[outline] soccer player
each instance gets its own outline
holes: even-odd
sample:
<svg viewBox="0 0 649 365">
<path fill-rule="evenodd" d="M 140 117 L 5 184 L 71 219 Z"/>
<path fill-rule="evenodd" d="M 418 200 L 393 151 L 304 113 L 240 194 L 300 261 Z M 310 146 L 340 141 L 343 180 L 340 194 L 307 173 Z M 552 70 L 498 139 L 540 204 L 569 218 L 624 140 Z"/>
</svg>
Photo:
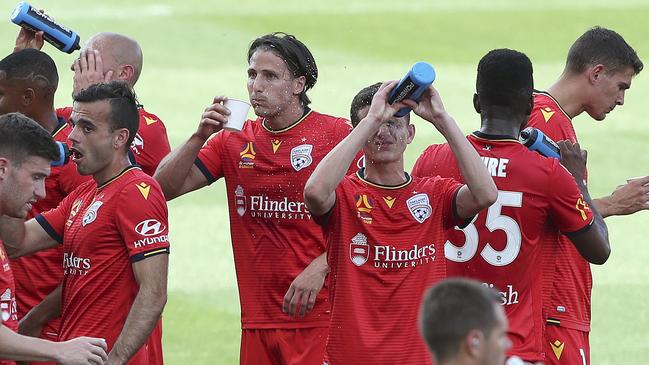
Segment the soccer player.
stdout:
<svg viewBox="0 0 649 365">
<path fill-rule="evenodd" d="M 598 26 L 587 31 L 575 41 L 568 53 L 565 69 L 560 77 L 547 91 L 534 93 L 534 106 L 528 125 L 539 129 L 555 141 L 568 140 L 574 143 L 578 141 L 572 122 L 573 118 L 586 111 L 594 120 L 602 120 L 618 105 L 623 105 L 625 93 L 630 87 L 633 77 L 642 70 L 643 64 L 632 47 L 615 31 Z M 548 299 L 545 313 L 547 317 L 546 340 L 547 364 L 590 364 L 589 338 L 591 314 L 592 277 L 589 265 L 568 241 L 568 236 L 559 236 L 563 251 L 556 256 L 556 264 L 548 269 L 548 277 L 552 285 L 547 292 L 552 296 Z M 595 207 L 604 217 L 631 214 L 641 210 L 649 209 L 649 176 L 628 183 L 617 189 L 610 195 L 593 201 Z"/>
<path fill-rule="evenodd" d="M 50 161 L 58 159 L 59 155 L 58 148 L 52 139 L 51 134 L 29 118 L 17 113 L 0 115 L 0 214 L 3 220 L 11 218 L 24 219 L 30 211 L 37 200 L 45 198 L 45 179 L 50 172 Z M 11 290 L 13 279 L 4 246 L 0 243 L 0 282 L 2 293 L 0 325 L 0 359 L 8 359 L 30 361 L 55 361 L 61 364 L 103 364 L 106 357 L 106 343 L 102 338 L 79 338 L 59 343 L 46 340 L 22 336 L 15 333 L 17 323 L 15 318 L 16 304 Z M 0 361 L 1 364 L 14 364 L 13 361 Z M 0 227 L 0 236 L 4 235 L 3 227 Z"/>
<path fill-rule="evenodd" d="M 34 49 L 24 49 L 6 57 L 0 61 L 0 92 L 3 96 L 0 106 L 0 115 L 11 112 L 19 112 L 32 119 L 52 134 L 54 140 L 66 143 L 68 136 L 72 129 L 63 118 L 57 117 L 53 104 L 58 82 L 58 75 L 55 63 L 47 54 Z M 16 287 L 15 294 L 17 306 L 17 317 L 20 321 L 31 308 L 38 304 L 62 282 L 63 272 L 61 265 L 63 258 L 63 246 L 43 251 L 30 256 L 10 260 Z M 89 178 L 79 175 L 74 164 L 67 164 L 63 166 L 52 167 L 50 174 L 45 181 L 46 197 L 35 202 L 27 216 L 27 220 L 57 206 L 61 200 Z M 23 331 L 27 322 L 23 322 L 21 333 L 38 336 L 39 332 L 42 337 L 53 341 L 57 339 L 60 320 L 55 318 L 42 329 Z"/>
<path fill-rule="evenodd" d="M 486 165 L 498 189 L 498 201 L 460 231 L 456 231 L 445 244 L 445 255 L 448 260 L 448 275 L 474 278 L 500 291 L 500 300 L 510 321 L 509 337 L 513 344 L 507 355 L 517 356 L 528 362 L 544 361 L 546 357 L 543 344 L 543 258 L 559 255 L 559 245 L 551 240 L 556 238 L 559 231 L 567 235 L 572 243 L 587 260 L 599 264 L 606 262 L 610 252 L 607 229 L 602 217 L 595 211 L 590 209 L 592 203 L 583 180 L 585 162 L 577 145 L 563 144 L 562 157 L 572 174 L 555 159 L 551 159 L 529 150 L 518 141 L 521 127 L 526 124 L 533 105 L 532 93 L 533 89 L 532 63 L 526 55 L 513 50 L 501 49 L 490 51 L 481 59 L 478 66 L 474 107 L 481 116 L 481 128 L 467 138 Z M 462 179 L 450 146 L 446 144 L 428 146 L 413 168 L 413 176 L 438 176 Z"/>
<path fill-rule="evenodd" d="M 69 136 L 74 162 L 82 175 L 92 175 L 93 179 L 83 184 L 64 199 L 58 207 L 20 225 L 16 225 L 10 235 L 3 237 L 12 257 L 23 255 L 60 244 L 64 247 L 63 269 L 65 278 L 57 296 L 51 295 L 28 314 L 47 319 L 60 314 L 62 318 L 58 340 L 63 341 L 76 336 L 90 334 L 106 338 L 109 351 L 107 364 L 157 364 L 148 349 L 142 346 L 158 321 L 165 305 L 169 246 L 166 202 L 157 183 L 129 161 L 128 151 L 138 127 L 138 115 L 136 99 L 127 83 L 115 81 L 105 84 L 95 84 L 74 95 L 74 109 L 70 120 L 75 127 Z"/>
<path fill-rule="evenodd" d="M 221 131 L 230 113 L 223 104 L 228 98 L 218 95 L 203 114 L 198 129 L 187 141 L 164 159 L 155 175 L 168 200 L 210 184 L 220 178 L 225 177 L 229 208 L 230 225 L 241 306 L 242 335 L 240 359 L 242 364 L 322 364 L 324 346 L 328 330 L 330 309 L 328 288 L 323 284 L 328 271 L 323 234 L 304 205 L 302 194 L 306 180 L 320 160 L 350 132 L 350 127 L 345 120 L 316 112 L 309 108 L 310 101 L 306 93 L 316 83 L 318 72 L 314 58 L 306 46 L 292 35 L 273 33 L 254 39 L 248 50 L 248 92 L 257 120 L 247 120 L 241 132 Z"/>
<path fill-rule="evenodd" d="M 333 301 L 330 330 L 325 355 L 325 364 L 422 364 L 431 362 L 430 356 L 416 329 L 418 304 L 426 287 L 446 277 L 446 265 L 442 256 L 444 239 L 449 231 L 494 202 L 497 194 L 496 188 L 484 165 L 461 133 L 454 120 L 446 112 L 437 91 L 431 87 L 418 104 L 407 101 L 417 115 L 432 123 L 449 142 L 457 155 L 467 184 L 463 185 L 452 179 L 430 178 L 413 178 L 404 171 L 403 155 L 406 147 L 414 138 L 415 131 L 407 116 L 397 118 L 393 116 L 404 103 L 387 104 L 386 98 L 397 82 L 382 83 L 362 89 L 352 101 L 351 118 L 354 128 L 351 134 L 333 149 L 317 167 L 307 182 L 304 192 L 306 206 L 324 228 L 327 239 Z M 365 157 L 365 166 L 354 175 L 344 176 L 361 147 Z"/>
<path fill-rule="evenodd" d="M 121 80 L 126 82 L 133 88 L 137 82 L 142 71 L 143 63 L 143 53 L 141 48 L 135 40 L 117 33 L 102 32 L 94 35 L 87 41 L 80 53 L 79 57 L 72 63 L 71 70 L 75 73 L 74 77 L 73 92 L 76 93 L 93 84 L 115 80 Z M 138 131 L 131 146 L 132 157 L 145 173 L 153 175 L 159 163 L 170 151 L 170 147 L 165 126 L 161 120 L 154 114 L 147 112 L 142 105 L 138 105 L 139 119 Z M 41 49 L 43 45 L 43 32 L 33 32 L 22 28 L 16 40 L 15 51 L 27 48 L 34 48 Z M 68 120 L 72 111 L 72 107 L 65 107 L 57 110 L 57 115 Z"/>
<path fill-rule="evenodd" d="M 421 334 L 433 355 L 437 365 L 503 365 L 505 361 L 505 353 L 512 344 L 507 336 L 508 320 L 500 303 L 502 298 L 496 291 L 485 286 L 474 280 L 454 278 L 442 281 L 427 290 L 420 308 L 419 321 L 419 326 Z"/>
</svg>

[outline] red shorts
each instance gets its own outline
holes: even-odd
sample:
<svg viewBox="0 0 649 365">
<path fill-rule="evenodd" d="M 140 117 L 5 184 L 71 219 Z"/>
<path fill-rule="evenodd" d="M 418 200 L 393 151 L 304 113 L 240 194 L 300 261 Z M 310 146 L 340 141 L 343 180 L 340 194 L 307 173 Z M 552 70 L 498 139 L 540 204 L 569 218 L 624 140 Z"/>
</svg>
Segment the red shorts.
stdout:
<svg viewBox="0 0 649 365">
<path fill-rule="evenodd" d="M 328 334 L 328 328 L 324 327 L 314 328 L 282 329 L 242 329 L 240 357 L 240 364 L 245 365 L 269 364 L 280 365 L 323 365 L 324 351 Z"/>
<path fill-rule="evenodd" d="M 546 329 L 544 345 L 546 356 L 545 365 L 590 365 L 589 333 L 583 331 L 552 325 L 548 325 L 544 328 Z"/>
</svg>

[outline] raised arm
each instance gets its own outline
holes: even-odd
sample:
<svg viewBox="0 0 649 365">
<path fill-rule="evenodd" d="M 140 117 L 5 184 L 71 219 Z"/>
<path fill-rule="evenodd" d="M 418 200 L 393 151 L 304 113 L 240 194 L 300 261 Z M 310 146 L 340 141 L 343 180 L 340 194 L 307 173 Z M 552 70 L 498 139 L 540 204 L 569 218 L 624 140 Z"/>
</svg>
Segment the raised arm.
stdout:
<svg viewBox="0 0 649 365">
<path fill-rule="evenodd" d="M 131 357 L 140 349 L 150 335 L 161 315 L 167 300 L 167 286 L 168 254 L 160 254 L 145 259 L 132 264 L 133 271 L 139 286 L 139 290 L 121 332 L 108 356 L 106 364 L 119 365 L 126 364 Z"/>
<path fill-rule="evenodd" d="M 15 258 L 33 253 L 38 251 L 56 246 L 58 242 L 48 234 L 46 230 L 34 219 L 27 221 L 17 218 L 13 218 L 3 215 L 0 219 L 0 237 L 3 241 L 6 250 L 10 258 Z"/>
<path fill-rule="evenodd" d="M 585 231 L 567 235 L 580 253 L 582 257 L 591 263 L 596 264 L 601 264 L 605 263 L 610 255 L 611 250 L 610 245 L 607 227 L 602 216 L 591 199 L 587 188 L 583 179 L 585 171 L 587 155 L 586 150 L 582 151 L 578 143 L 574 144 L 568 141 L 560 141 L 559 143 L 561 154 L 561 162 L 573 176 L 587 204 L 593 213 L 594 218 L 591 228 Z"/>
<path fill-rule="evenodd" d="M 210 136 L 222 129 L 223 123 L 227 122 L 227 117 L 230 113 L 228 109 L 222 104 L 228 99 L 223 96 L 218 96 L 213 99 L 213 104 L 206 108 L 202 115 L 200 123 L 196 132 L 183 144 L 174 150 L 161 161 L 154 175 L 154 177 L 160 185 L 167 200 L 171 200 L 188 192 L 198 189 L 207 185 L 209 181 L 194 163 L 200 150 Z"/>
<path fill-rule="evenodd" d="M 456 158 L 462 176 L 466 184 L 460 190 L 456 198 L 456 205 L 459 218 L 468 218 L 473 216 L 496 201 L 498 193 L 496 186 L 484 164 L 477 153 L 460 130 L 455 121 L 446 111 L 438 92 L 431 86 L 424 94 L 418 104 L 407 99 L 405 103 L 412 108 L 414 112 L 425 120 L 430 122 L 444 136 Z"/>
<path fill-rule="evenodd" d="M 383 122 L 392 117 L 400 107 L 404 107 L 404 103 L 387 104 L 387 97 L 392 88 L 397 85 L 397 81 L 390 81 L 382 84 L 372 100 L 367 116 L 361 120 L 348 136 L 332 149 L 318 165 L 306 183 L 304 193 L 304 198 L 308 209 L 315 215 L 323 215 L 330 211 L 335 203 L 335 189 L 346 174 L 351 164 L 368 139 L 377 132 Z"/>
</svg>

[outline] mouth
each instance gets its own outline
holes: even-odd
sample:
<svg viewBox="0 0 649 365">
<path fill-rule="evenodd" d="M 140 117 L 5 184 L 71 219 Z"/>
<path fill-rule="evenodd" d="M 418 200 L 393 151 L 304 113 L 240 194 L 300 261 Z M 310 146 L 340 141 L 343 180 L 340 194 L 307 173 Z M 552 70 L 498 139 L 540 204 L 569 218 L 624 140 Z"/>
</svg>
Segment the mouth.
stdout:
<svg viewBox="0 0 649 365">
<path fill-rule="evenodd" d="M 266 102 L 267 101 L 263 98 L 251 98 L 250 100 L 253 107 L 265 104 Z"/>
<path fill-rule="evenodd" d="M 71 157 L 72 161 L 77 164 L 81 163 L 80 162 L 83 158 L 83 153 L 78 150 L 77 148 L 73 147 L 70 148 Z"/>
</svg>

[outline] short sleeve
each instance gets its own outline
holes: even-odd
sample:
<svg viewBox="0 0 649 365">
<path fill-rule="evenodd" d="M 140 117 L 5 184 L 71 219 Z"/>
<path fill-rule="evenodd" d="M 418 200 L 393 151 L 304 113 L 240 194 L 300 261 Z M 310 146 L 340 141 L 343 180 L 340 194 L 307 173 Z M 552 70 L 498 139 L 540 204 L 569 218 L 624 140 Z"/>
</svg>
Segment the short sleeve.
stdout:
<svg viewBox="0 0 649 365">
<path fill-rule="evenodd" d="M 226 141 L 226 138 L 229 132 L 224 130 L 214 135 L 201 149 L 195 161 L 195 164 L 206 178 L 209 184 L 211 184 L 220 178 L 224 175 L 223 167 L 224 145 Z"/>
<path fill-rule="evenodd" d="M 66 222 L 73 219 L 83 205 L 83 201 L 79 198 L 77 194 L 70 194 L 61 201 L 57 207 L 36 216 L 35 219 L 48 234 L 51 237 L 61 244 L 63 243 L 64 234 Z"/>
<path fill-rule="evenodd" d="M 435 176 L 440 174 L 434 170 L 435 162 L 439 163 L 437 152 L 440 145 L 430 145 L 422 154 L 416 161 L 412 171 L 412 176 L 418 177 Z"/>
<path fill-rule="evenodd" d="M 440 201 L 442 202 L 442 214 L 444 226 L 451 228 L 455 226 L 463 227 L 470 221 L 472 220 L 472 217 L 467 220 L 458 218 L 456 201 L 460 188 L 464 185 L 451 178 L 442 178 L 437 176 L 432 178 L 434 192 L 433 196 L 435 197 L 431 204 L 435 204 Z"/>
<path fill-rule="evenodd" d="M 591 225 L 594 218 L 593 213 L 584 198 L 572 176 L 564 167 L 557 162 L 549 183 L 551 200 L 549 205 L 550 215 L 561 232 L 565 234 L 573 234 L 588 229 Z"/>
<path fill-rule="evenodd" d="M 134 155 L 136 163 L 142 167 L 142 169 L 147 175 L 152 176 L 160 162 L 171 150 L 166 129 L 162 121 L 156 115 L 140 110 L 140 119 L 138 132 L 131 146 L 131 149 Z"/>
<path fill-rule="evenodd" d="M 123 239 L 132 262 L 136 262 L 155 255 L 169 253 L 168 224 L 168 212 L 166 202 L 159 185 L 154 181 L 148 179 L 131 183 L 121 192 L 119 204 L 115 214 L 115 220 L 118 231 Z"/>
</svg>

